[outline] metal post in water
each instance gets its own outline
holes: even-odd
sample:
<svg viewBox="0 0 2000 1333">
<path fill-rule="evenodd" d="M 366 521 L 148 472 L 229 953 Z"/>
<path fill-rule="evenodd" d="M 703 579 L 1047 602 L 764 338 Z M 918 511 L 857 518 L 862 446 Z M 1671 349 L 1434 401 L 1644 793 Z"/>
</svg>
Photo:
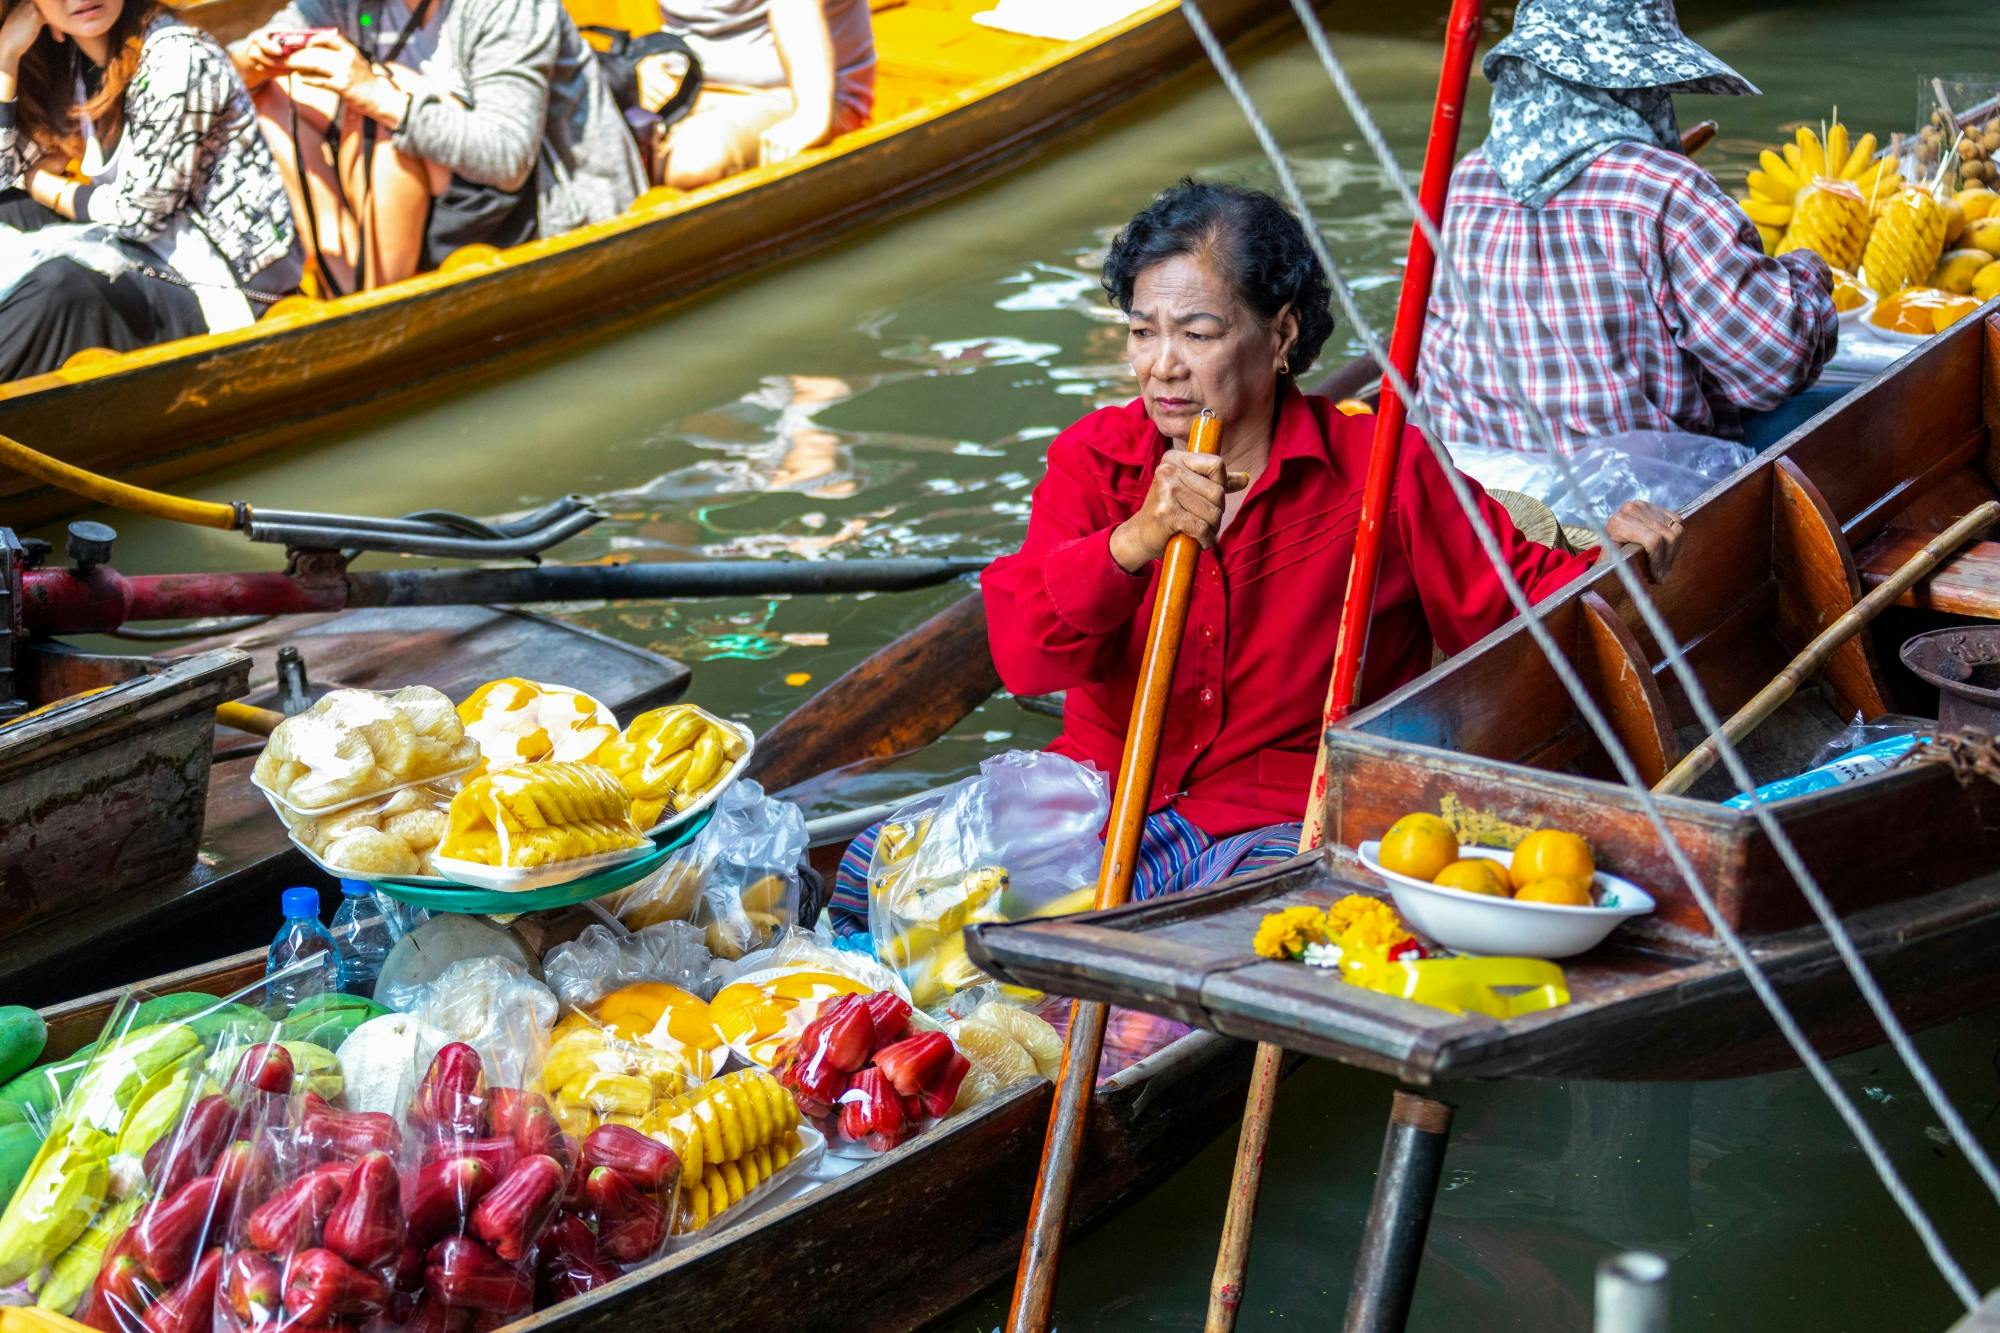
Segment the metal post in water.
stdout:
<svg viewBox="0 0 2000 1333">
<path fill-rule="evenodd" d="M 1397 1333 L 1407 1321 L 1448 1139 L 1452 1110 L 1448 1105 L 1413 1092 L 1399 1089 L 1395 1094 L 1365 1234 L 1358 1258 L 1344 1325 L 1347 1333 Z"/>
<path fill-rule="evenodd" d="M 1668 1262 L 1661 1256 L 1645 1251 L 1629 1251 L 1606 1258 L 1599 1266 L 1596 1275 L 1594 1333 L 1666 1333 L 1668 1326 Z"/>
</svg>

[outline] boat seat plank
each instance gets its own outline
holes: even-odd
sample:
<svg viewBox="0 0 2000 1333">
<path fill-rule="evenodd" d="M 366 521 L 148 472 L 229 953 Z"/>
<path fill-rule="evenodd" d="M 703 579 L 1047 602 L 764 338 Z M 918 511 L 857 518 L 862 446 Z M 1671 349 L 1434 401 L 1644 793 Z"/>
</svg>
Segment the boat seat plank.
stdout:
<svg viewBox="0 0 2000 1333">
<path fill-rule="evenodd" d="M 2000 619 L 2000 541 L 1984 540 L 1967 546 L 1898 600 L 1898 605 L 1985 619 Z M 1868 545 L 1859 556 L 1860 576 L 1866 588 L 1878 586 L 1919 551 L 1936 533 L 1892 526 Z"/>
<path fill-rule="evenodd" d="M 1774 466 L 1772 558 L 1778 589 L 1778 631 L 1789 652 L 1798 653 L 1860 599 L 1861 587 L 1852 554 L 1825 499 L 1794 461 L 1781 457 Z M 1868 721 L 1888 711 L 1886 689 L 1868 635 L 1854 635 L 1834 651 L 1821 670 L 1843 718 L 1859 713 Z"/>
<path fill-rule="evenodd" d="M 1656 784 L 1679 758 L 1663 694 L 1629 627 L 1596 591 L 1588 591 L 1580 596 L 1582 611 L 1577 662 L 1586 687 L 1607 712 L 1609 723 L 1648 786 Z"/>
</svg>

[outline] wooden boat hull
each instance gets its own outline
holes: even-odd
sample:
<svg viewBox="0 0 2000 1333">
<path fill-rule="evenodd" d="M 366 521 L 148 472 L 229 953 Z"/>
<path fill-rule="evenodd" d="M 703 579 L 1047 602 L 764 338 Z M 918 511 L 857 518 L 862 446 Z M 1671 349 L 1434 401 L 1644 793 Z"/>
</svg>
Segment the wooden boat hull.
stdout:
<svg viewBox="0 0 2000 1333">
<path fill-rule="evenodd" d="M 1354 848 L 1412 810 L 1439 810 L 1446 799 L 1519 824 L 1570 829 L 1590 839 L 1601 863 L 1651 889 L 1659 908 L 1566 967 L 1569 1004 L 1504 1022 L 1436 1010 L 1354 988 L 1313 969 L 1257 958 L 1249 944 L 1263 912 L 1381 886 L 1341 849 L 1177 900 L 1050 922 L 978 926 L 969 933 L 973 959 L 1019 984 L 1134 1005 L 1214 1029 L 1385 1071 L 1414 1084 L 1464 1077 L 1707 1078 L 1761 1072 L 1794 1060 L 1631 792 L 1622 783 L 1525 627 L 1514 623 L 1328 732 L 1326 823 L 1331 848 Z M 2000 305 L 1989 305 L 1790 438 L 1688 512 L 1683 556 L 1653 597 L 1720 715 L 1730 714 L 1926 534 L 2000 491 Z M 1781 802 L 1772 808 L 1906 1023 L 1919 1028 L 2000 1000 L 1990 960 L 2000 941 L 2000 786 L 1931 763 Z M 1816 1045 L 1830 1053 L 1868 1046 L 1882 1035 L 1771 842 L 1750 815 L 1716 804 L 1735 788 L 1713 773 L 1688 796 L 1660 798 L 1665 825 L 1712 893 L 1719 915 L 1746 939 Z M 1745 745 L 1762 781 L 1793 772 L 1853 713 L 1932 712 L 1935 697 L 1895 661 L 1902 635 L 1969 617 L 2000 620 L 2000 541 L 1978 542 L 1832 659 L 1813 688 Z M 1703 729 L 1611 570 L 1552 597 L 1541 615 L 1647 783 L 1657 782 Z"/>
<path fill-rule="evenodd" d="M 544 1311 L 508 1327 L 568 1333 L 653 1327 L 724 1331 L 909 1329 L 945 1313 L 1012 1271 L 1030 1199 L 1053 1088 L 1035 1078 L 813 1192 L 702 1235 L 667 1257 L 584 1297 Z M 1237 1117 L 1250 1066 L 1250 1047 L 1199 1032 L 1183 1038 L 1101 1084 L 1092 1116 L 1085 1174 L 1072 1213 L 1073 1229 L 1097 1221 L 1187 1161 Z M 219 995 L 262 978 L 262 954 L 251 953 L 144 983 L 154 993 L 197 989 Z M 52 1058 L 97 1038 L 116 991 L 46 1009 Z"/>
<path fill-rule="evenodd" d="M 824 149 L 560 236 L 512 248 L 495 259 L 267 318 L 249 330 L 184 340 L 0 386 L 0 432 L 100 473 L 158 483 L 250 456 L 504 365 L 570 336 L 656 311 L 714 285 L 998 172 L 1188 65 L 1198 49 L 1175 4 L 1163 0 L 1079 43 L 1055 43 L 989 32 L 968 22 L 976 4 L 957 0 L 942 6 L 895 6 L 877 14 L 881 120 Z M 78 507 L 74 499 L 0 468 L 0 507 L 17 526 Z M 1208 16 L 1224 39 L 1239 36 L 1270 14 L 1255 0 L 1216 0 Z M 939 28 L 939 13 L 955 16 L 954 26 Z"/>
</svg>

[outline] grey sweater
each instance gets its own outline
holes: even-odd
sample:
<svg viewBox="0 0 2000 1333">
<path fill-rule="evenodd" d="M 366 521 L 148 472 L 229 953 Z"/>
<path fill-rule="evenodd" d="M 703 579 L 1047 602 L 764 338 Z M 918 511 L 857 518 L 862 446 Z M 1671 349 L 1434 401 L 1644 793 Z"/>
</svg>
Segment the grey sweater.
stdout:
<svg viewBox="0 0 2000 1333">
<path fill-rule="evenodd" d="M 515 191 L 532 178 L 538 202 L 539 234 L 545 237 L 617 215 L 645 188 L 644 170 L 635 145 L 593 55 L 558 0 L 445 0 L 438 45 L 459 71 L 458 101 L 436 92 L 419 93 L 392 140 L 400 150 L 443 166 L 469 181 Z M 331 27 L 359 45 L 361 0 L 292 0 L 265 25 L 266 32 Z"/>
</svg>

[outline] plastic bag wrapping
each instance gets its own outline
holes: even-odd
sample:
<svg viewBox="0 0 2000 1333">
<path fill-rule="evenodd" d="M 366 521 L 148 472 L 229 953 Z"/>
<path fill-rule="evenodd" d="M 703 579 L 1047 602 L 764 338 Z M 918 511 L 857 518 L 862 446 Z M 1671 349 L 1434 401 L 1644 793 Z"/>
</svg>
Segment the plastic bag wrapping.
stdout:
<svg viewBox="0 0 2000 1333">
<path fill-rule="evenodd" d="M 478 746 L 482 767 L 503 768 L 522 763 L 547 761 L 578 762 L 589 760 L 601 747 L 618 736 L 619 728 L 611 710 L 593 697 L 573 689 L 515 678 L 501 678 L 479 686 L 456 709 L 465 731 Z"/>
<path fill-rule="evenodd" d="M 701 931 L 686 922 L 668 921 L 632 933 L 601 924 L 588 925 L 576 939 L 552 948 L 543 960 L 544 978 L 566 1009 L 585 1007 L 620 987 L 643 982 L 663 982 L 698 994 L 705 986 L 711 959 Z"/>
<path fill-rule="evenodd" d="M 525 1087 L 540 1069 L 560 1007 L 554 994 L 516 964 L 493 956 L 456 961 L 428 985 L 404 988 L 383 997 L 390 1006 L 439 1031 L 450 1040 L 470 1044 L 479 1054 L 489 1077 L 504 1086 Z"/>
<path fill-rule="evenodd" d="M 881 828 L 869 868 L 869 924 L 877 958 L 897 968 L 919 1008 L 934 1008 L 955 992 L 986 980 L 964 953 L 962 929 L 971 922 L 1020 918 L 1039 914 L 1095 883 L 1102 852 L 1099 834 L 1110 809 L 1105 778 L 1086 764 L 1044 752 L 1015 751 L 983 760 L 978 774 L 899 809 Z"/>
<path fill-rule="evenodd" d="M 29 1304 L 64 1315 L 87 1312 L 103 1272 L 134 1226 L 169 1193 L 179 1193 L 191 1174 L 168 1178 L 170 1159 L 185 1155 L 186 1126 L 244 1062 L 246 1053 L 266 1042 L 290 1063 L 276 1043 L 284 1021 L 255 1007 L 266 1001 L 261 984 L 225 998 L 202 994 L 155 995 L 130 990 L 116 1003 L 97 1041 L 67 1060 L 50 1062 L 29 1074 L 11 1105 L 22 1117 L 11 1128 L 24 1141 L 40 1140 L 0 1213 L 0 1285 L 9 1304 Z M 212 1177 L 181 1202 L 177 1229 L 199 1241 L 219 1206 Z M 187 1275 L 174 1270 L 173 1283 Z"/>
<path fill-rule="evenodd" d="M 472 1047 L 454 1042 L 404 1070 L 403 1091 L 395 1113 L 340 1107 L 301 1092 L 263 1098 L 252 1142 L 258 1161 L 237 1194 L 215 1289 L 217 1309 L 241 1329 L 308 1327 L 342 1330 L 451 1327 L 482 1319 L 497 1324 L 614 1279 L 629 1264 L 648 1261 L 663 1251 L 680 1165 L 671 1150 L 623 1127 L 579 1141 L 566 1139 L 538 1091 L 495 1081 Z"/>
<path fill-rule="evenodd" d="M 1904 736 L 1936 734 L 1938 726 L 1937 720 L 1898 714 L 1883 714 L 1872 722 L 1864 722 L 1858 712 L 1850 724 L 1823 744 L 1807 765 L 1808 769 L 1817 769 L 1878 742 Z"/>
<path fill-rule="evenodd" d="M 656 874 L 619 893 L 608 905 L 626 927 L 638 930 L 671 920 L 688 920 L 701 927 L 710 952 L 719 959 L 734 960 L 767 945 L 776 931 L 796 920 L 800 895 L 800 865 L 809 842 L 803 813 L 795 804 L 767 796 L 757 782 L 746 780 L 733 784 L 718 797 L 709 822 L 685 850 L 668 860 Z"/>
<path fill-rule="evenodd" d="M 810 931 L 782 931 L 773 945 L 725 966 L 709 1008 L 719 1036 L 745 1061 L 770 1068 L 784 1045 L 795 1039 L 828 1001 L 843 995 L 889 991 L 908 1001 L 907 992 L 894 972 L 868 956 L 828 945 Z"/>
<path fill-rule="evenodd" d="M 631 822 L 629 797 L 607 769 L 581 762 L 546 761 L 490 770 L 468 781 L 451 801 L 447 831 L 435 855 L 481 865 L 524 869 L 629 850 L 647 842 Z"/>
<path fill-rule="evenodd" d="M 438 784 L 418 784 L 319 816 L 305 817 L 291 827 L 292 836 L 328 866 L 361 878 L 435 873 L 432 858 L 445 834 L 453 793 Z"/>
<path fill-rule="evenodd" d="M 1585 496 L 1605 516 L 1630 500 L 1645 500 L 1672 511 L 1684 511 L 1707 490 L 1736 473 L 1756 456 L 1748 447 L 1730 441 L 1678 432 L 1637 431 L 1591 439 L 1570 461 Z M 1587 526 L 1592 521 L 1554 465 L 1541 453 L 1455 444 L 1450 450 L 1455 465 L 1487 488 L 1520 491 L 1546 503 L 1564 525 Z"/>
<path fill-rule="evenodd" d="M 856 1158 L 889 1151 L 950 1113 L 973 1066 L 948 1033 L 893 991 L 842 995 L 822 1006 L 816 1016 L 779 1054 L 773 1076 L 827 1140 L 829 1151 Z"/>
<path fill-rule="evenodd" d="M 1760 785 L 1755 791 L 1759 801 L 1764 804 L 1817 792 L 1870 777 L 1896 766 L 1925 738 L 1935 734 L 1937 725 L 1934 720 L 1887 714 L 1872 723 L 1863 723 L 1857 714 L 1856 720 L 1822 746 L 1804 771 Z M 1752 805 L 1749 796 L 1740 793 L 1721 802 L 1725 808 L 1744 810 Z"/>
<path fill-rule="evenodd" d="M 990 984 L 952 997 L 954 1010 L 976 995 L 978 1002 L 962 1010 L 963 1015 L 945 1026 L 961 1052 L 969 1059 L 971 1067 L 952 1108 L 954 1112 L 972 1106 L 1025 1078 L 1039 1076 L 1053 1081 L 1059 1073 L 1064 1041 L 1054 1027 L 1028 1007 L 1016 1003 Z"/>
<path fill-rule="evenodd" d="M 640 1126 L 653 1112 L 714 1076 L 728 1057 L 705 1000 L 691 990 L 661 981 L 629 982 L 572 1010 L 555 1027 L 540 1079 L 562 1128 L 580 1139 L 604 1123 Z"/>
<path fill-rule="evenodd" d="M 1191 1026 L 1175 1020 L 1130 1009 L 1114 1007 L 1110 1010 L 1097 1068 L 1097 1082 L 1102 1082 L 1193 1031 Z M 1073 1003 L 1067 998 L 1050 997 L 1035 1010 L 1066 1041 Z"/>
<path fill-rule="evenodd" d="M 403 786 L 461 772 L 478 761 L 479 753 L 445 695 L 427 686 L 411 686 L 389 694 L 357 689 L 333 690 L 303 713 L 287 718 L 274 729 L 252 772 L 256 783 L 300 813 L 319 812 Z"/>
</svg>

